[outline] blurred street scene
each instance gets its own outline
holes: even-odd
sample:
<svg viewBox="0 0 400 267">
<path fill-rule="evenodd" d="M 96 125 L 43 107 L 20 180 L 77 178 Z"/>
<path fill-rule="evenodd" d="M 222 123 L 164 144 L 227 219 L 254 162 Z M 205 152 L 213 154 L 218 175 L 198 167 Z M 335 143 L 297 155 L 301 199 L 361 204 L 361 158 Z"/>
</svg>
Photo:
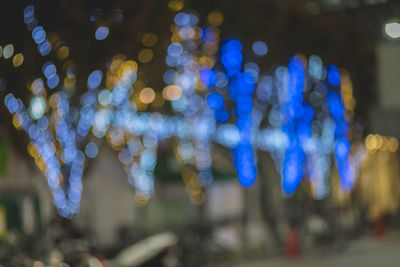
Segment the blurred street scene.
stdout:
<svg viewBox="0 0 400 267">
<path fill-rule="evenodd" d="M 68 267 L 191 266 L 400 266 L 400 182 L 399 171 L 400 99 L 400 2 L 392 0 L 202 0 L 133 0 L 78 0 L 5 1 L 0 9 L 0 266 Z"/>
</svg>

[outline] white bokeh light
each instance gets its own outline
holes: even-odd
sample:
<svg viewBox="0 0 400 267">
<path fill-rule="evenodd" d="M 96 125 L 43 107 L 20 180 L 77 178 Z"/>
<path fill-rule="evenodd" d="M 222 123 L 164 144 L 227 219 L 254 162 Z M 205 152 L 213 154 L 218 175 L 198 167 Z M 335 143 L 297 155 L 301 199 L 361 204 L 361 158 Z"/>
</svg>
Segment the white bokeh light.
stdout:
<svg viewBox="0 0 400 267">
<path fill-rule="evenodd" d="M 394 38 L 399 38 L 400 36 L 400 23 L 396 22 L 392 22 L 390 23 L 386 23 L 385 26 L 385 32 L 389 37 Z"/>
</svg>

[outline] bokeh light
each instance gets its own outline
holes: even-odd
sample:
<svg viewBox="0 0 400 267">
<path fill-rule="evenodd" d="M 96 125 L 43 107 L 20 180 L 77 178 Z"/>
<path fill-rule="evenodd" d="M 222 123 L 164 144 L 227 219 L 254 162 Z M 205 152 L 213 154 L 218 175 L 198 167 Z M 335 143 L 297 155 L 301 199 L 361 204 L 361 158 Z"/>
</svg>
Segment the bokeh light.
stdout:
<svg viewBox="0 0 400 267">
<path fill-rule="evenodd" d="M 157 37 L 158 36 L 153 33 L 147 33 L 143 36 L 142 41 L 143 45 L 148 46 L 146 47 L 151 47 L 155 45 L 156 44 L 158 39 Z"/>
<path fill-rule="evenodd" d="M 171 101 L 178 100 L 182 95 L 182 91 L 180 87 L 176 85 L 169 85 L 164 88 L 162 93 L 164 98 L 165 99 Z"/>
<path fill-rule="evenodd" d="M 64 59 L 68 58 L 69 54 L 69 48 L 67 46 L 64 46 L 60 47 L 57 51 L 57 56 L 59 60 L 66 60 Z"/>
<path fill-rule="evenodd" d="M 89 75 L 87 83 L 88 87 L 88 88 L 92 89 L 96 88 L 100 85 L 102 78 L 103 75 L 101 71 L 99 70 L 95 70 Z"/>
<path fill-rule="evenodd" d="M 51 51 L 52 46 L 51 45 L 49 41 L 45 40 L 39 44 L 38 45 L 38 50 L 41 55 L 44 56 L 48 55 Z"/>
<path fill-rule="evenodd" d="M 32 98 L 30 104 L 30 114 L 32 118 L 32 119 L 37 120 L 41 118 L 44 114 L 46 110 L 46 103 L 43 97 L 37 96 L 36 96 Z"/>
<path fill-rule="evenodd" d="M 42 26 L 36 26 L 32 31 L 32 37 L 36 43 L 37 44 L 39 44 L 46 40 L 46 33 L 43 28 Z"/>
<path fill-rule="evenodd" d="M 138 57 L 139 62 L 144 63 L 150 63 L 148 62 L 152 61 L 153 57 L 153 51 L 149 49 L 143 49 L 139 52 Z"/>
<path fill-rule="evenodd" d="M 107 38 L 109 34 L 109 28 L 106 26 L 101 26 L 97 28 L 95 32 L 95 36 L 96 40 L 103 40 Z"/>
<path fill-rule="evenodd" d="M 268 48 L 266 44 L 264 42 L 260 41 L 257 41 L 253 43 L 252 48 L 254 53 L 259 56 L 263 56 L 267 54 L 268 52 Z"/>
<path fill-rule="evenodd" d="M 14 46 L 11 44 L 7 44 L 9 45 L 4 46 L 3 51 L 3 56 L 6 60 L 7 59 L 11 58 L 14 53 Z"/>
<path fill-rule="evenodd" d="M 88 143 L 85 147 L 85 152 L 88 157 L 93 159 L 93 158 L 97 157 L 98 153 L 98 148 L 96 144 L 92 142 Z"/>
<path fill-rule="evenodd" d="M 155 97 L 155 93 L 153 89 L 148 87 L 147 87 L 143 89 L 142 89 L 139 95 L 140 101 L 145 104 L 149 104 L 154 101 Z"/>
<path fill-rule="evenodd" d="M 213 11 L 211 11 L 208 16 L 208 23 L 213 26 L 220 26 L 223 22 L 224 18 L 222 12 L 215 10 Z"/>
<path fill-rule="evenodd" d="M 179 11 L 184 7 L 184 3 L 183 0 L 170 0 L 168 4 L 168 8 L 174 11 Z"/>
<path fill-rule="evenodd" d="M 13 58 L 13 65 L 14 67 L 18 67 L 21 66 L 24 60 L 24 57 L 22 53 L 17 53 Z"/>
<path fill-rule="evenodd" d="M 400 23 L 396 22 L 385 23 L 385 32 L 390 38 L 394 38 L 395 39 L 400 37 Z"/>
</svg>

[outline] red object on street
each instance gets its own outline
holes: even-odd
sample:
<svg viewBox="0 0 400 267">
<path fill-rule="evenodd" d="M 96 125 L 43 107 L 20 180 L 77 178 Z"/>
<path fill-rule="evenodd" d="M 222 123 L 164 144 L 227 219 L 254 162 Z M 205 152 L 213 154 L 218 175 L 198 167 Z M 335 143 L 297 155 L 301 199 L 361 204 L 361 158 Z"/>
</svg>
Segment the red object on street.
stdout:
<svg viewBox="0 0 400 267">
<path fill-rule="evenodd" d="M 380 239 L 383 238 L 386 234 L 386 230 L 384 218 L 381 216 L 375 223 L 375 233 L 376 237 Z"/>
<path fill-rule="evenodd" d="M 286 257 L 289 258 L 293 259 L 299 257 L 300 253 L 300 249 L 299 238 L 297 230 L 294 228 L 290 228 L 286 236 L 285 243 Z"/>
</svg>

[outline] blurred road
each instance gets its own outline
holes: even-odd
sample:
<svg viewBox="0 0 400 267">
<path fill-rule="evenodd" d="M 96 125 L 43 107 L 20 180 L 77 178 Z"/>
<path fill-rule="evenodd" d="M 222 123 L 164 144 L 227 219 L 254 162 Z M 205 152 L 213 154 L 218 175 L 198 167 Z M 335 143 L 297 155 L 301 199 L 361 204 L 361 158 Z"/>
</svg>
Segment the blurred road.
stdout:
<svg viewBox="0 0 400 267">
<path fill-rule="evenodd" d="M 260 261 L 245 263 L 235 266 L 238 267 L 299 267 L 335 267 L 339 266 L 364 267 L 400 267 L 400 232 L 388 233 L 383 239 L 379 240 L 373 237 L 366 237 L 350 242 L 344 250 L 340 252 L 318 252 L 318 250 L 303 254 L 299 259 L 292 260 L 281 258 L 272 258 Z"/>
</svg>

